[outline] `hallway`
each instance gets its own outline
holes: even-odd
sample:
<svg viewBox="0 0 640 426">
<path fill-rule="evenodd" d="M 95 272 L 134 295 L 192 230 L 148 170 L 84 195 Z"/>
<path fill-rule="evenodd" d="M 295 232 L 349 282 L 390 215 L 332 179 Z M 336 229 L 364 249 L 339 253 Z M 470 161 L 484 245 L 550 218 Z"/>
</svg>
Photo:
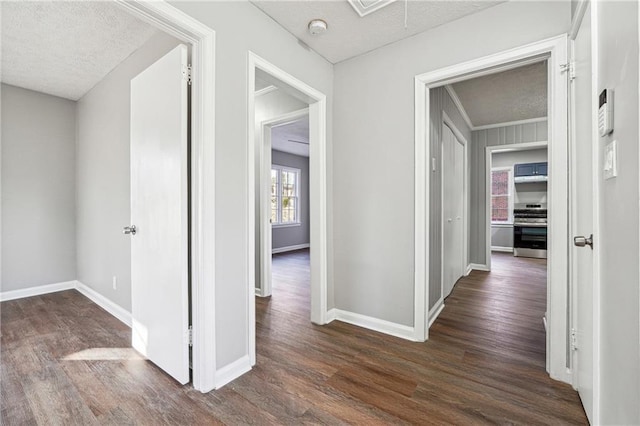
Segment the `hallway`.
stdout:
<svg viewBox="0 0 640 426">
<path fill-rule="evenodd" d="M 494 258 L 494 273 L 474 272 L 456 285 L 426 344 L 410 342 L 335 321 L 326 327 L 312 325 L 309 321 L 308 250 L 274 256 L 274 296 L 257 300 L 257 364 L 253 370 L 223 388 L 206 394 L 178 385 L 155 366 L 139 358 L 130 348 L 130 330 L 75 290 L 1 303 L 2 400 L 2 424 L 122 424 L 135 422 L 150 424 L 304 424 L 342 424 L 347 422 L 360 424 L 507 423 L 536 424 L 586 424 L 586 420 L 576 393 L 569 386 L 550 380 L 544 369 L 544 335 L 541 318 L 544 307 L 544 261 Z"/>
</svg>

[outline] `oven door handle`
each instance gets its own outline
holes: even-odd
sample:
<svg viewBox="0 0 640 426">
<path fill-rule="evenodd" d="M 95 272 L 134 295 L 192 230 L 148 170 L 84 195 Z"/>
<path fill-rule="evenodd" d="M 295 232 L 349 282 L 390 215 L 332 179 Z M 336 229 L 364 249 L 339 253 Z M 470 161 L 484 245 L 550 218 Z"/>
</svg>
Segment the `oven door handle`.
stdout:
<svg viewBox="0 0 640 426">
<path fill-rule="evenodd" d="M 541 227 L 539 228 L 545 227 L 546 229 L 547 225 L 546 223 L 516 223 L 518 222 L 514 223 L 514 227 Z"/>
</svg>

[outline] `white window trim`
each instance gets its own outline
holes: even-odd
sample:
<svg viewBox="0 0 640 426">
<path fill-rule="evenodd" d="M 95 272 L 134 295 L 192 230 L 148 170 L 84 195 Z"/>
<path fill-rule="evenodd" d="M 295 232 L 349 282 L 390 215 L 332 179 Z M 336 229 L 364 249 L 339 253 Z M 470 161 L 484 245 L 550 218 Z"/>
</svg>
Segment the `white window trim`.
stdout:
<svg viewBox="0 0 640 426">
<path fill-rule="evenodd" d="M 508 197 L 508 214 L 509 214 L 507 222 L 499 221 L 495 221 L 491 220 L 491 225 L 513 225 L 514 221 L 514 203 L 515 195 L 514 172 L 513 167 L 491 167 L 491 173 L 498 171 L 509 171 L 508 179 L 509 183 L 508 184 L 509 192 Z M 491 193 L 492 185 L 489 189 L 490 193 L 490 201 L 494 194 Z"/>
<path fill-rule="evenodd" d="M 279 201 L 278 204 L 277 222 L 272 222 L 272 228 L 281 228 L 301 226 L 300 215 L 301 208 L 300 207 L 300 197 L 301 170 L 296 168 L 276 164 L 272 164 L 271 169 L 274 170 L 292 172 L 296 174 L 296 183 L 295 188 L 296 192 L 295 196 L 297 201 L 296 204 L 296 217 L 298 219 L 294 222 L 289 222 L 281 223 L 282 207 Z M 279 176 L 278 179 L 278 202 L 282 197 L 282 183 Z"/>
</svg>

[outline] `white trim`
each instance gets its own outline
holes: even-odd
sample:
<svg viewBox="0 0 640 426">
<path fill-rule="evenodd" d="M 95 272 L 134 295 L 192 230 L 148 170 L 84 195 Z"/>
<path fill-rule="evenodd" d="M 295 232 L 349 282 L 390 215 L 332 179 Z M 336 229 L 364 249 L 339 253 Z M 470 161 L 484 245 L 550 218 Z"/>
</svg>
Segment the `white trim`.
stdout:
<svg viewBox="0 0 640 426">
<path fill-rule="evenodd" d="M 300 226 L 301 205 L 300 201 L 301 169 L 277 164 L 272 161 L 271 156 L 264 156 L 264 153 L 271 150 L 271 137 L 264 137 L 263 141 L 269 143 L 269 149 L 264 146 L 256 147 L 260 151 L 260 157 L 264 159 L 265 174 L 261 173 L 262 178 L 260 187 L 262 197 L 260 197 L 261 201 L 264 197 L 264 203 L 268 203 L 269 209 L 260 212 L 267 215 L 261 219 L 271 218 L 271 207 L 270 203 L 271 195 L 267 197 L 266 194 L 270 194 L 271 180 L 271 171 L 275 170 L 278 172 L 277 181 L 277 209 L 276 222 L 271 222 L 272 228 L 295 226 Z M 282 207 L 283 189 L 282 172 L 294 173 L 295 177 L 295 212 L 296 222 L 282 222 L 283 209 Z M 269 180 L 266 179 L 267 162 L 265 161 L 268 157 L 270 163 L 269 168 Z M 268 187 L 270 191 L 264 191 Z"/>
<path fill-rule="evenodd" d="M 129 327 L 132 327 L 132 318 L 131 313 L 117 304 L 80 281 L 75 281 L 75 289 L 97 305 Z"/>
<path fill-rule="evenodd" d="M 219 369 L 216 373 L 216 389 L 219 389 L 244 374 L 251 370 L 252 366 L 248 355 L 245 355 L 233 362 Z"/>
<path fill-rule="evenodd" d="M 572 20 L 570 29 L 568 33 L 569 39 L 574 40 L 576 37 L 580 27 L 589 3 L 589 0 L 577 0 L 577 3 L 574 15 Z"/>
<path fill-rule="evenodd" d="M 270 85 L 262 89 L 255 91 L 255 96 L 257 97 L 265 95 L 274 91 L 278 90 L 278 88 L 274 85 Z"/>
<path fill-rule="evenodd" d="M 262 297 L 269 297 L 265 295 L 264 295 L 262 291 L 259 287 L 255 287 L 255 296 Z"/>
<path fill-rule="evenodd" d="M 303 224 L 300 222 L 291 222 L 287 223 L 272 223 L 271 225 L 272 229 L 274 228 L 276 229 L 294 227 L 299 227 Z"/>
<path fill-rule="evenodd" d="M 255 73 L 258 68 L 309 98 L 310 150 L 310 243 L 314 248 L 310 254 L 311 272 L 311 322 L 322 325 L 327 323 L 328 256 L 327 251 L 328 242 L 327 227 L 327 157 L 326 150 L 327 128 L 327 106 L 326 95 L 310 86 L 250 51 L 248 55 L 247 89 L 247 166 L 248 170 L 247 189 L 248 194 L 246 231 L 247 243 L 246 262 L 248 266 L 245 277 L 248 288 L 247 293 L 247 318 L 248 340 L 247 344 L 251 366 L 256 362 L 255 313 L 255 299 L 254 295 L 255 281 L 255 228 L 256 224 L 255 199 L 256 190 L 255 177 L 255 155 L 256 145 L 255 130 Z"/>
<path fill-rule="evenodd" d="M 308 243 L 303 243 L 305 244 L 301 244 L 275 248 L 272 249 L 272 254 L 276 254 L 281 253 L 309 248 L 310 248 L 310 244 Z"/>
<path fill-rule="evenodd" d="M 464 265 L 468 264 L 468 248 L 469 238 L 468 234 L 469 212 L 469 175 L 468 152 L 468 142 L 444 110 L 442 112 L 442 128 L 440 146 L 440 151 L 443 152 L 443 140 L 442 135 L 444 131 L 444 126 L 448 126 L 456 138 L 463 145 L 463 170 L 464 174 L 463 183 L 463 249 L 462 269 L 465 270 Z M 441 219 L 440 230 L 440 240 L 441 242 L 440 253 L 444 256 L 444 188 L 444 175 L 442 172 L 444 169 L 444 157 L 441 155 L 440 168 L 441 173 L 440 198 L 440 215 Z M 441 257 L 440 268 L 440 287 L 442 298 L 446 297 L 444 294 L 444 261 Z"/>
<path fill-rule="evenodd" d="M 489 266 L 485 264 L 470 263 L 469 265 L 469 269 L 472 270 L 476 270 L 481 271 L 490 272 L 490 266 Z"/>
<path fill-rule="evenodd" d="M 547 121 L 549 117 L 540 117 L 538 118 L 526 119 L 500 123 L 478 126 L 472 128 L 471 130 L 473 131 L 490 129 L 511 126 L 518 125 L 535 123 Z"/>
<path fill-rule="evenodd" d="M 330 310 L 328 317 L 340 321 L 371 330 L 408 340 L 415 341 L 415 335 L 414 328 L 403 324 L 399 324 L 384 320 L 355 313 L 334 308 Z"/>
<path fill-rule="evenodd" d="M 491 184 L 492 154 L 496 153 L 522 151 L 548 147 L 548 141 L 538 141 L 516 144 L 512 144 L 489 146 L 485 148 L 485 186 L 486 190 L 484 195 L 485 197 L 485 212 L 486 216 L 485 231 L 485 262 L 490 272 L 491 266 L 491 227 L 496 225 L 491 223 L 491 196 L 490 192 Z"/>
<path fill-rule="evenodd" d="M 76 289 L 76 281 L 68 281 L 64 282 L 61 282 L 15 290 L 0 292 L 0 302 L 2 302 L 24 298 L 42 295 L 50 293 L 73 289 Z"/>
<path fill-rule="evenodd" d="M 215 67 L 215 31 L 183 12 L 164 1 L 129 0 L 115 0 L 117 4 L 141 20 L 191 45 L 192 67 L 193 71 L 191 90 L 191 196 L 192 200 L 191 235 L 191 276 L 193 344 L 192 353 L 193 383 L 194 388 L 204 393 L 216 388 L 216 330 L 215 305 L 215 211 Z"/>
<path fill-rule="evenodd" d="M 441 296 L 441 299 L 434 306 L 430 311 L 428 316 L 429 320 L 428 325 L 429 329 L 431 327 L 445 307 L 444 300 Z"/>
<path fill-rule="evenodd" d="M 471 272 L 473 270 L 470 264 L 468 265 L 467 266 L 465 270 L 465 276 L 468 276 Z"/>
<path fill-rule="evenodd" d="M 448 84 L 444 86 L 461 115 L 463 119 L 471 131 L 476 129 L 468 116 L 468 115 L 463 105 L 454 89 L 451 85 Z"/>
<path fill-rule="evenodd" d="M 513 253 L 514 250 L 513 247 L 495 246 L 491 246 L 491 250 L 492 252 L 496 252 Z"/>
</svg>

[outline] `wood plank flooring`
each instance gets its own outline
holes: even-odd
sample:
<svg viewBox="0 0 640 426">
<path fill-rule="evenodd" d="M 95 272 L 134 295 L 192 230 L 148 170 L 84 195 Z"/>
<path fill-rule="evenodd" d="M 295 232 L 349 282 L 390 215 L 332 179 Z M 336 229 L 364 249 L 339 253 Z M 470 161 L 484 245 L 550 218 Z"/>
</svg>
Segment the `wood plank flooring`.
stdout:
<svg viewBox="0 0 640 426">
<path fill-rule="evenodd" d="M 459 281 L 432 329 L 428 343 L 413 343 L 335 321 L 324 327 L 309 324 L 309 263 L 308 250 L 274 256 L 273 297 L 257 300 L 257 364 L 252 371 L 220 390 L 205 394 L 179 385 L 129 348 L 130 330 L 79 293 L 70 291 L 1 303 L 1 417 L 3 425 L 26 424 L 347 424 L 587 424 L 577 394 L 568 386 L 551 380 L 545 372 L 544 331 L 541 319 L 545 309 L 545 261 L 496 255 L 492 273 L 476 272 Z"/>
</svg>

